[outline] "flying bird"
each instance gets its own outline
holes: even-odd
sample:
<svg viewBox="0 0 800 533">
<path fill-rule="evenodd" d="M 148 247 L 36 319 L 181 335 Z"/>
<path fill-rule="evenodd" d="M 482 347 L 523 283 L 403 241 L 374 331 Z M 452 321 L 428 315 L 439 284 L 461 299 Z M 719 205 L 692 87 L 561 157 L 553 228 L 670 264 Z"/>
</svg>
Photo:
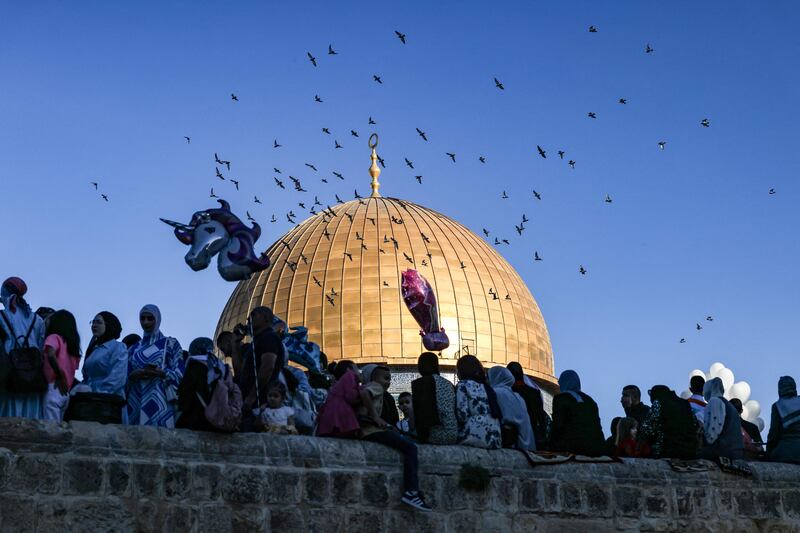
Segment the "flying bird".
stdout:
<svg viewBox="0 0 800 533">
<path fill-rule="evenodd" d="M 313 164 L 305 163 L 305 167 L 306 166 L 310 168 L 316 172 L 317 170 L 317 169 Z"/>
<path fill-rule="evenodd" d="M 654 50 L 648 42 L 646 45 L 646 47 L 645 52 L 648 53 L 648 54 L 653 52 Z"/>
<path fill-rule="evenodd" d="M 568 163 L 571 168 L 574 169 L 575 167 L 576 162 L 573 160 L 569 160 Z"/>
<path fill-rule="evenodd" d="M 256 204 L 260 204 L 262 203 L 258 198 L 257 196 L 254 196 L 254 201 Z"/>
<path fill-rule="evenodd" d="M 230 179 L 230 182 L 233 183 L 237 191 L 239 190 L 239 181 L 232 179 Z"/>
<path fill-rule="evenodd" d="M 587 272 L 587 270 L 581 265 L 580 264 L 579 272 L 581 275 L 585 275 Z"/>
<path fill-rule="evenodd" d="M 686 342 L 685 338 L 681 338 L 679 342 L 680 343 L 686 343 Z"/>
<path fill-rule="evenodd" d="M 373 75 L 373 79 L 378 83 L 381 84 L 383 83 L 381 78 L 377 75 Z"/>
<path fill-rule="evenodd" d="M 315 68 L 317 66 L 316 59 L 310 52 L 307 52 L 307 57 L 308 55 L 309 60 Z"/>
<path fill-rule="evenodd" d="M 270 221 L 271 223 L 275 223 L 277 220 L 275 215 L 273 213 Z"/>
<path fill-rule="evenodd" d="M 418 128 L 415 128 L 418 134 L 422 139 L 426 141 L 428 140 L 426 136 L 425 132 L 424 132 Z"/>
<path fill-rule="evenodd" d="M 247 210 L 246 212 L 246 216 L 249 222 L 250 221 L 255 221 L 255 220 Z"/>
<path fill-rule="evenodd" d="M 335 302 L 333 297 L 329 295 L 326 295 L 326 300 L 333 306 L 335 306 Z"/>
<path fill-rule="evenodd" d="M 499 90 L 504 90 L 504 86 L 495 76 L 494 81 L 496 88 L 501 89 Z"/>
<path fill-rule="evenodd" d="M 191 140 L 191 138 L 187 136 L 184 136 L 184 140 L 185 138 L 187 142 L 187 144 L 190 144 Z"/>
<path fill-rule="evenodd" d="M 225 179 L 223 175 L 220 171 L 218 167 L 215 167 L 216 173 L 216 177 L 217 177 L 222 180 L 226 180 Z"/>
<path fill-rule="evenodd" d="M 596 119 L 596 113 L 592 112 L 589 112 L 588 115 L 589 118 Z"/>
<path fill-rule="evenodd" d="M 661 150 L 664 150 L 665 149 L 666 141 L 660 141 L 659 140 L 658 145 Z"/>
<path fill-rule="evenodd" d="M 537 200 L 541 200 L 541 195 L 535 190 L 533 190 L 533 194 L 534 196 Z"/>
<path fill-rule="evenodd" d="M 210 197 L 213 198 L 218 198 L 218 196 L 216 196 L 214 192 L 213 188 L 212 186 L 210 193 Z"/>
<path fill-rule="evenodd" d="M 597 31 L 598 31 L 596 27 L 592 25 L 590 25 L 588 31 L 591 33 L 597 33 Z"/>
<path fill-rule="evenodd" d="M 285 189 L 283 182 L 276 177 L 274 177 L 274 180 L 277 185 L 282 189 Z"/>
<path fill-rule="evenodd" d="M 351 129 L 350 131 L 351 135 L 355 137 L 359 137 L 358 133 L 354 130 Z"/>
<path fill-rule="evenodd" d="M 231 93 L 231 97 L 232 101 L 239 101 L 239 99 L 235 94 Z"/>
<path fill-rule="evenodd" d="M 278 148 L 282 146 L 282 144 L 281 146 L 275 138 L 273 145 L 273 148 Z"/>
<path fill-rule="evenodd" d="M 542 158 L 546 158 L 546 153 L 544 149 L 541 146 L 537 145 L 537 150 L 539 154 Z"/>
<path fill-rule="evenodd" d="M 486 160 L 484 156 L 479 156 L 479 160 L 480 162 L 485 164 Z"/>
<path fill-rule="evenodd" d="M 696 330 L 699 331 L 703 329 L 703 327 L 698 323 L 696 323 Z"/>
<path fill-rule="evenodd" d="M 335 149 L 339 149 L 342 148 L 342 145 L 339 144 L 337 140 L 335 140 Z"/>
<path fill-rule="evenodd" d="M 340 180 L 344 180 L 344 178 L 342 174 L 337 172 L 333 172 L 333 175 L 340 179 Z"/>
<path fill-rule="evenodd" d="M 525 214 L 523 212 L 522 218 L 522 222 L 523 224 L 529 221 L 529 220 Z"/>
<path fill-rule="evenodd" d="M 485 236 L 488 237 L 489 237 L 490 232 L 488 232 L 490 231 L 484 228 L 482 228 L 482 230 Z"/>
<path fill-rule="evenodd" d="M 423 177 L 422 175 L 419 175 L 415 176 L 415 178 L 418 182 L 420 185 L 422 182 Z"/>
<path fill-rule="evenodd" d="M 605 203 L 612 203 L 613 201 L 609 194 L 607 194 L 605 199 Z"/>
<path fill-rule="evenodd" d="M 456 157 L 454 153 L 446 153 L 447 156 L 451 158 L 452 162 L 456 163 Z"/>
<path fill-rule="evenodd" d="M 770 188 L 768 192 L 768 194 L 772 195 L 776 194 L 776 190 L 774 188 Z"/>
<path fill-rule="evenodd" d="M 368 124 L 371 125 L 375 125 L 376 123 L 371 116 L 370 116 L 368 120 Z"/>
<path fill-rule="evenodd" d="M 534 254 L 534 261 L 542 261 L 542 259 L 539 255 L 537 251 L 535 251 Z"/>
<path fill-rule="evenodd" d="M 515 229 L 520 236 L 522 235 L 522 233 L 525 229 L 523 225 L 521 224 L 519 225 L 515 225 Z"/>
<path fill-rule="evenodd" d="M 324 101 L 317 95 L 315 95 L 314 100 L 315 98 L 315 102 L 321 103 Z"/>
<path fill-rule="evenodd" d="M 561 150 L 560 149 L 557 153 L 559 156 L 561 160 L 563 160 L 565 153 L 565 151 Z"/>
<path fill-rule="evenodd" d="M 94 186 L 95 190 L 98 190 L 98 184 L 99 183 L 91 181 L 93 182 L 90 182 L 90 184 Z"/>
<path fill-rule="evenodd" d="M 329 44 L 328 51 L 328 55 L 337 55 L 337 52 L 332 49 L 332 45 Z"/>
<path fill-rule="evenodd" d="M 108 196 L 105 194 L 101 194 L 101 198 L 105 201 L 108 202 L 109 200 Z"/>
<path fill-rule="evenodd" d="M 621 104 L 627 104 L 627 99 L 623 98 L 621 98 L 617 101 Z"/>
<path fill-rule="evenodd" d="M 501 198 L 503 199 L 507 199 L 509 198 L 505 190 L 503 190 L 502 193 Z"/>
<path fill-rule="evenodd" d="M 705 118 L 701 120 L 700 124 L 704 127 L 710 127 L 710 123 L 709 119 Z"/>
<path fill-rule="evenodd" d="M 344 256 L 346 256 L 350 261 L 354 260 L 352 258 L 352 254 L 347 252 L 344 252 Z"/>
<path fill-rule="evenodd" d="M 708 316 L 707 315 L 706 320 L 710 322 L 714 320 L 712 316 Z"/>
<path fill-rule="evenodd" d="M 326 127 L 323 127 L 322 130 L 322 132 L 330 135 L 331 134 L 330 130 Z"/>
<path fill-rule="evenodd" d="M 394 32 L 403 44 L 406 44 L 406 35 L 396 30 Z"/>
<path fill-rule="evenodd" d="M 409 168 L 413 169 L 414 168 L 413 164 L 408 158 L 404 158 L 405 162 Z"/>
<path fill-rule="evenodd" d="M 314 276 L 312 276 L 312 278 L 314 282 L 317 286 L 322 287 L 322 285 L 320 281 Z"/>
</svg>

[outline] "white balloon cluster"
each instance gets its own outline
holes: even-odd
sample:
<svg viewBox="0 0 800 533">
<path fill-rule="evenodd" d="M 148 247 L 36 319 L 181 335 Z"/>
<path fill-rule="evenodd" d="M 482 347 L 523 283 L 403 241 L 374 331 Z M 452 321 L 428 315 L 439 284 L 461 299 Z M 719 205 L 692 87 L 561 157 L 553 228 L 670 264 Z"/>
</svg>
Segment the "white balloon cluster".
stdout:
<svg viewBox="0 0 800 533">
<path fill-rule="evenodd" d="M 725 392 L 724 397 L 729 400 L 735 398 L 739 399 L 743 404 L 742 418 L 757 425 L 760 431 L 764 430 L 765 424 L 764 420 L 760 417 L 761 411 L 761 406 L 757 400 L 750 399 L 751 391 L 750 385 L 745 381 L 735 382 L 734 373 L 723 364 L 719 362 L 715 362 L 710 367 L 708 372 L 704 372 L 698 369 L 693 370 L 689 375 L 689 379 L 696 375 L 700 376 L 707 380 L 719 377 L 722 380 Z M 687 390 L 680 395 L 684 398 L 691 396 L 691 392 Z"/>
</svg>

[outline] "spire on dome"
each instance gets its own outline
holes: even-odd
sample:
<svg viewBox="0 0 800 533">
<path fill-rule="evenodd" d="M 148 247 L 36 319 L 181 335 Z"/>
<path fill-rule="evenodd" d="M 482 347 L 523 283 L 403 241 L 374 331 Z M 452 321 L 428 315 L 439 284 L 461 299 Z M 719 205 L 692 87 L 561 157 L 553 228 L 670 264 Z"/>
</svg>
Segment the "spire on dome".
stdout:
<svg viewBox="0 0 800 533">
<path fill-rule="evenodd" d="M 380 185 L 378 178 L 381 172 L 381 171 L 377 163 L 378 157 L 376 152 L 376 148 L 378 144 L 378 135 L 374 132 L 369 138 L 368 145 L 371 149 L 371 164 L 369 171 L 371 178 L 371 186 L 372 190 L 371 197 L 380 197 L 379 189 Z"/>
</svg>

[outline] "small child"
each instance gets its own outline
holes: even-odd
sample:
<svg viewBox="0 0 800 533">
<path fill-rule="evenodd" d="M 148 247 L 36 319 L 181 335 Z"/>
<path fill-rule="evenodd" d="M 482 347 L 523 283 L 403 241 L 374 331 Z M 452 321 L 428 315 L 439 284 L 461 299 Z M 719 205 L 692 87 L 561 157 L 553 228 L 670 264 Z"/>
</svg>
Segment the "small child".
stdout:
<svg viewBox="0 0 800 533">
<path fill-rule="evenodd" d="M 649 457 L 650 453 L 650 449 L 646 442 L 640 441 L 637 438 L 638 424 L 635 418 L 629 417 L 625 417 L 618 422 L 616 440 L 616 457 Z"/>
<path fill-rule="evenodd" d="M 413 411 L 412 394 L 408 391 L 400 393 L 398 400 L 398 405 L 403 417 L 396 425 L 399 430 L 404 433 L 410 435 L 416 435 Z"/>
<path fill-rule="evenodd" d="M 267 391 L 267 404 L 261 407 L 260 419 L 263 426 L 263 431 L 271 433 L 286 434 L 290 434 L 294 435 L 298 434 L 294 421 L 294 408 L 284 405 L 286 394 L 286 388 L 282 383 L 277 382 L 270 385 Z"/>
</svg>

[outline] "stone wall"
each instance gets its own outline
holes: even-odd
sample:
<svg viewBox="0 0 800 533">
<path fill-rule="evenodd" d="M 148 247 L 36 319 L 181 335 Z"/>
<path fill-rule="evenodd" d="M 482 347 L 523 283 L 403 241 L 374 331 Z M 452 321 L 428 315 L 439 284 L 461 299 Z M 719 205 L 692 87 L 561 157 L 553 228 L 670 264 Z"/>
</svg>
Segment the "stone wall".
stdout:
<svg viewBox="0 0 800 533">
<path fill-rule="evenodd" d="M 632 460 L 623 464 L 566 464 L 531 468 L 520 454 L 512 451 L 485 451 L 460 447 L 420 447 L 421 488 L 436 511 L 429 513 L 416 512 L 400 504 L 401 462 L 396 452 L 371 443 L 260 434 L 225 435 L 80 423 L 65 424 L 0 418 L 0 531 L 363 531 L 500 531 L 800 531 L 800 466 L 754 463 L 755 478 L 745 479 L 714 470 L 700 473 L 674 473 L 664 461 Z M 478 493 L 464 491 L 458 484 L 458 471 L 463 463 L 483 464 L 492 472 L 490 490 Z"/>
</svg>

